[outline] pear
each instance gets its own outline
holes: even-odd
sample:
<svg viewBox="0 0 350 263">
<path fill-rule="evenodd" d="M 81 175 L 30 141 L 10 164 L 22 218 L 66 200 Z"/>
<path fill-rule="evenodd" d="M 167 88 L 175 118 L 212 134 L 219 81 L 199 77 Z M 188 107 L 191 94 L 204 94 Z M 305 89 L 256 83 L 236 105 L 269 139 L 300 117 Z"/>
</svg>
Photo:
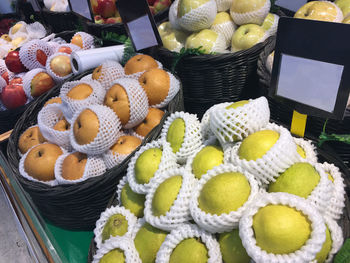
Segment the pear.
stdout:
<svg viewBox="0 0 350 263">
<path fill-rule="evenodd" d="M 158 148 L 152 148 L 143 152 L 138 158 L 135 163 L 135 168 L 134 166 L 135 174 L 135 178 L 138 184 L 147 184 L 154 175 L 158 168 L 161 161 L 162 154 L 162 150 Z"/>
<path fill-rule="evenodd" d="M 208 262 L 208 251 L 205 245 L 201 242 L 200 238 L 189 238 L 180 242 L 175 248 L 172 253 L 170 257 L 169 263 L 193 263 L 191 262 L 200 263 L 204 263 Z"/>
<path fill-rule="evenodd" d="M 143 213 L 145 200 L 145 195 L 134 193 L 127 182 L 122 189 L 120 198 L 122 206 L 126 207 L 125 208 L 130 210 L 135 216 L 139 218 L 143 217 Z"/>
<path fill-rule="evenodd" d="M 220 234 L 219 239 L 220 249 L 222 254 L 223 260 L 226 263 L 248 263 L 250 262 L 250 258 L 245 249 L 242 243 L 242 241 L 239 235 L 239 229 L 235 229 L 230 232 L 222 233 Z"/>
<path fill-rule="evenodd" d="M 109 236 L 123 236 L 128 230 L 128 222 L 123 214 L 115 214 L 110 217 L 106 223 L 103 229 L 102 234 L 102 242 L 103 242 L 111 237 Z"/>
<path fill-rule="evenodd" d="M 105 254 L 100 260 L 99 263 L 124 263 L 125 261 L 125 257 L 124 253 L 121 249 L 117 248 L 115 249 L 114 249 Z"/>
<path fill-rule="evenodd" d="M 197 153 L 193 160 L 192 165 L 192 171 L 196 178 L 198 179 L 209 170 L 210 170 L 214 167 L 219 165 L 223 163 L 224 155 L 222 148 L 218 146 L 206 146 L 201 150 Z"/>
<path fill-rule="evenodd" d="M 185 123 L 183 119 L 182 118 L 178 118 L 174 120 L 169 127 L 167 134 L 166 139 L 170 144 L 172 149 L 174 153 L 178 152 L 184 140 L 185 134 Z"/>
<path fill-rule="evenodd" d="M 224 37 L 220 34 L 212 30 L 208 29 L 204 29 L 198 33 L 194 33 L 189 36 L 186 41 L 185 47 L 188 49 L 190 48 L 195 49 L 201 47 L 201 51 L 202 49 L 206 55 L 207 54 L 214 52 L 223 52 L 226 48 L 226 41 Z"/>
</svg>

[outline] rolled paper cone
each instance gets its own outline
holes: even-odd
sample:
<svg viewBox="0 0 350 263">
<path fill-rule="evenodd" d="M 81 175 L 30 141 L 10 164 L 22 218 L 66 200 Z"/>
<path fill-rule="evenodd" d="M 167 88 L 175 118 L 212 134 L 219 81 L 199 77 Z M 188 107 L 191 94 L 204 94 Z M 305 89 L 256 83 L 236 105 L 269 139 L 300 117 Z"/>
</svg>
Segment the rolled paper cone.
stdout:
<svg viewBox="0 0 350 263">
<path fill-rule="evenodd" d="M 74 74 L 79 74 L 84 72 L 90 69 L 98 67 L 101 63 L 107 60 L 114 60 L 120 62 L 122 58 L 124 51 L 124 45 L 113 46 L 107 47 L 76 51 L 71 53 L 71 61 L 72 69 Z"/>
</svg>

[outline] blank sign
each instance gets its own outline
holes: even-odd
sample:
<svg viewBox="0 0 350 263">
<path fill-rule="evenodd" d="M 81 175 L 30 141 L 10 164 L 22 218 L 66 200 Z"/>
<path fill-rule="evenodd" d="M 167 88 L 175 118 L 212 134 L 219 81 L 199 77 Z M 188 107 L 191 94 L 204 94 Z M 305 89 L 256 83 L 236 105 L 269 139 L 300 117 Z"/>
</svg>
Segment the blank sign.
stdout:
<svg viewBox="0 0 350 263">
<path fill-rule="evenodd" d="M 313 107 L 332 113 L 334 109 L 341 80 L 344 67 L 345 66 L 313 60 L 282 54 L 281 57 L 281 63 L 276 95 Z"/>
<path fill-rule="evenodd" d="M 277 0 L 276 3 L 276 5 L 280 6 L 287 9 L 295 12 L 301 7 L 308 2 L 306 1 L 308 0 Z"/>
<path fill-rule="evenodd" d="M 138 18 L 128 23 L 127 23 L 131 37 L 134 43 L 136 50 L 141 50 L 150 47 L 158 45 L 158 43 L 155 35 L 149 18 L 147 14 L 143 16 Z"/>
<path fill-rule="evenodd" d="M 71 7 L 73 12 L 74 12 L 92 21 L 93 21 L 93 19 L 90 11 L 89 6 L 88 0 L 70 0 Z"/>
</svg>

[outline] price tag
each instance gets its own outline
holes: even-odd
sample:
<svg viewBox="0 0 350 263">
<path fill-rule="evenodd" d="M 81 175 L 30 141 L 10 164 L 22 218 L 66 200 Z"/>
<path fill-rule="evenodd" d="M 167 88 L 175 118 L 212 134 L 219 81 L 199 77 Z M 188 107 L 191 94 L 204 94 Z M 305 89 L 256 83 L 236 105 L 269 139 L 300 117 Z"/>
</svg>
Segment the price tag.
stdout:
<svg viewBox="0 0 350 263">
<path fill-rule="evenodd" d="M 271 82 L 271 95 L 292 107 L 302 114 L 317 116 L 325 118 L 343 119 L 346 108 L 350 90 L 350 47 L 348 44 L 350 40 L 350 26 L 345 24 L 300 19 L 286 18 L 282 17 L 279 22 L 276 43 L 273 68 Z"/>
<path fill-rule="evenodd" d="M 161 46 L 162 42 L 155 23 L 146 0 L 116 0 L 116 5 L 125 27 L 128 34 L 136 51 L 139 51 L 156 46 Z"/>
<path fill-rule="evenodd" d="M 278 0 L 274 3 L 277 5 L 288 10 L 295 12 L 301 7 L 304 5 L 309 1 L 306 0 Z"/>
<path fill-rule="evenodd" d="M 70 10 L 75 13 L 81 17 L 82 17 L 89 20 L 90 21 L 94 21 L 94 17 L 92 11 L 90 3 L 90 0 L 69 0 L 69 2 Z"/>
<path fill-rule="evenodd" d="M 0 14 L 6 14 L 15 13 L 15 12 L 12 7 L 11 3 L 15 1 L 9 0 L 3 0 L 1 1 L 0 2 Z"/>
</svg>

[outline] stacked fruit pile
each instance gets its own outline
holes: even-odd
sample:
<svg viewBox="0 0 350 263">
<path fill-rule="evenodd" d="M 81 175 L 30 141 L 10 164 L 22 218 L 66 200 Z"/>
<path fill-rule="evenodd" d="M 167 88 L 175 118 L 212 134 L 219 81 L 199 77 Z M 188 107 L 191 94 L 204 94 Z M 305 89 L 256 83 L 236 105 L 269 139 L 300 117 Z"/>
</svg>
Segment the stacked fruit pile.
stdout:
<svg viewBox="0 0 350 263">
<path fill-rule="evenodd" d="M 115 4 L 116 0 L 90 0 L 91 5 L 94 16 L 95 23 L 100 24 L 107 24 L 122 23 L 122 20 L 118 11 Z M 170 6 L 171 4 L 171 0 L 147 0 L 148 2 L 151 13 L 154 15 L 164 10 Z"/>
<path fill-rule="evenodd" d="M 0 110 L 13 109 L 24 105 L 54 87 L 56 83 L 60 83 L 72 75 L 70 56 L 71 52 L 76 50 L 93 48 L 93 37 L 83 32 L 77 32 L 68 43 L 61 39 L 54 39 L 50 41 L 36 39 L 28 41 L 18 50 L 10 51 L 6 56 L 5 60 L 0 59 Z M 10 32 L 11 34 L 15 30 L 21 30 L 26 27 L 22 22 L 15 25 Z"/>
<path fill-rule="evenodd" d="M 59 184 L 70 184 L 80 182 L 89 178 L 101 175 L 108 169 L 118 165 L 140 145 L 143 139 L 153 128 L 159 124 L 164 113 L 161 109 L 167 106 L 180 89 L 180 82 L 171 74 L 161 68 L 161 64 L 148 55 L 138 55 L 133 57 L 126 63 L 124 69 L 117 61 L 107 61 L 95 69 L 93 73 L 84 77 L 80 80 L 67 82 L 62 85 L 59 96 L 48 100 L 37 116 L 38 124 L 27 129 L 21 136 L 18 143 L 20 152 L 23 156 L 20 161 L 19 168 L 21 175 L 30 180 L 47 184 L 53 186 Z"/>
<path fill-rule="evenodd" d="M 327 163 L 318 163 L 314 146 L 307 140 L 294 138 L 286 128 L 269 122 L 270 114 L 266 98 L 262 97 L 255 100 L 218 104 L 208 110 L 201 122 L 193 115 L 182 112 L 177 112 L 169 116 L 163 127 L 161 138 L 142 147 L 130 161 L 126 175 L 119 184 L 117 193 L 120 206 L 111 207 L 101 214 L 94 231 L 97 249 L 93 263 L 124 262 L 197 262 L 286 262 L 330 262 L 343 243 L 343 233 L 336 221 L 341 217 L 345 198 L 343 179 L 337 167 Z"/>
<path fill-rule="evenodd" d="M 271 4 L 269 0 L 204 0 L 197 1 L 183 0 L 176 0 L 170 8 L 169 15 L 169 22 L 162 23 L 158 28 L 164 47 L 172 51 L 179 52 L 183 47 L 188 48 L 201 48 L 204 53 L 223 53 L 228 52 L 229 46 L 232 52 L 248 49 L 252 47 L 256 44 L 263 41 L 268 37 L 276 33 L 279 17 L 269 12 Z"/>
</svg>

